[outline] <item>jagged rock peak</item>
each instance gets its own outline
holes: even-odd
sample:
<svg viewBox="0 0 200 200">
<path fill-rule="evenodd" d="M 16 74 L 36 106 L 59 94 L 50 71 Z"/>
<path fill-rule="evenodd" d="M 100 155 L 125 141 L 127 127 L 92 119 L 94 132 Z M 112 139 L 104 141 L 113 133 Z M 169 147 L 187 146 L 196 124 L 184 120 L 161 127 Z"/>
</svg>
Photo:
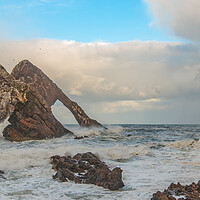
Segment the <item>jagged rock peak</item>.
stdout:
<svg viewBox="0 0 200 200">
<path fill-rule="evenodd" d="M 15 79 L 20 79 L 20 78 L 22 79 L 26 77 L 17 76 L 18 73 L 23 71 L 27 73 L 27 70 L 30 74 L 34 73 L 38 75 L 43 75 L 44 77 L 49 79 L 50 80 L 48 76 L 47 75 L 43 73 L 43 71 L 33 64 L 28 60 L 23 60 L 19 62 L 13 69 L 11 73 L 11 74 L 15 75 Z"/>
</svg>

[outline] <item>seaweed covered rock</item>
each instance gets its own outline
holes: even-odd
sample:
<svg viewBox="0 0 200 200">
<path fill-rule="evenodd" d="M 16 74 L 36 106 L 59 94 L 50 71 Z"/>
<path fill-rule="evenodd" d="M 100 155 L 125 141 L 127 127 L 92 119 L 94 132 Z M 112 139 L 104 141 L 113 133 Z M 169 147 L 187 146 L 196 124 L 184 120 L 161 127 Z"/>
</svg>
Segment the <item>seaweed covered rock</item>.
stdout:
<svg viewBox="0 0 200 200">
<path fill-rule="evenodd" d="M 7 72 L 3 66 L 0 66 L 0 121 L 2 121 L 9 117 L 8 121 L 11 123 L 8 126 L 4 128 L 3 133 L 4 137 L 9 140 L 13 141 L 36 140 L 57 137 L 63 136 L 65 134 L 71 134 L 73 133 L 63 127 L 61 123 L 59 123 L 53 115 L 51 109 L 42 96 L 31 86 L 21 81 L 15 80 L 15 78 Z"/>
<path fill-rule="evenodd" d="M 55 83 L 45 74 L 37 67 L 31 63 L 27 60 L 22 60 L 19 64 L 15 66 L 11 74 L 16 80 L 20 80 L 30 85 L 36 89 L 41 95 L 45 100 L 49 106 L 51 106 L 55 103 L 57 99 L 63 103 L 72 113 L 77 121 L 81 126 L 88 127 L 93 126 L 98 127 L 102 127 L 102 125 L 98 122 L 97 121 L 90 118 L 76 102 L 71 101 Z"/>
<path fill-rule="evenodd" d="M 86 152 L 88 153 L 79 153 L 77 154 L 73 157 L 60 156 L 56 155 L 51 157 L 52 168 L 58 172 L 52 177 L 55 179 L 57 178 L 64 182 L 69 180 L 78 183 L 93 184 L 104 187 L 104 188 L 112 190 L 117 190 L 122 187 L 124 186 L 124 184 L 122 180 L 122 171 L 121 169 L 117 167 L 112 170 L 110 170 L 108 166 L 103 162 L 101 161 L 94 155 L 90 152 Z"/>
<path fill-rule="evenodd" d="M 162 192 L 158 191 L 157 193 L 153 194 L 153 198 L 150 200 L 200 200 L 200 180 L 197 184 L 193 182 L 193 183 L 189 185 L 183 186 L 179 183 L 176 184 L 172 183 L 170 185 L 167 189 Z"/>
</svg>

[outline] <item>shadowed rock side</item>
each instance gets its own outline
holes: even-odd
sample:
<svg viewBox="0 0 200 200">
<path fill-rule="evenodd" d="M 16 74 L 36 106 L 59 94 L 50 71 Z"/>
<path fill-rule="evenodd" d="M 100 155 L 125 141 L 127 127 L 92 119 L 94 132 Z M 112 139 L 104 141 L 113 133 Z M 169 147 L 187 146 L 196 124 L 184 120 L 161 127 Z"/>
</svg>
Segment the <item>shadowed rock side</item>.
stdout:
<svg viewBox="0 0 200 200">
<path fill-rule="evenodd" d="M 68 133 L 72 134 L 73 133 L 63 127 L 61 123 L 59 123 L 53 115 L 49 106 L 40 94 L 32 87 L 23 82 L 15 80 L 1 65 L 0 68 L 0 120 L 1 122 L 10 116 L 8 120 L 11 124 L 4 128 L 3 133 L 4 137 L 9 140 L 13 141 L 36 140 L 57 137 L 60 137 Z"/>
<path fill-rule="evenodd" d="M 171 183 L 171 185 L 163 192 L 158 191 L 157 193 L 153 194 L 153 198 L 150 199 L 153 200 L 200 200 L 200 180 L 197 184 L 193 182 L 193 183 L 189 185 L 183 186 L 179 183 L 177 184 Z"/>
<path fill-rule="evenodd" d="M 98 159 L 97 157 L 90 152 L 86 152 L 88 153 L 80 153 L 76 154 L 72 159 L 69 155 L 68 157 L 55 155 L 57 156 L 51 156 L 52 161 L 53 169 L 57 171 L 57 173 L 52 177 L 55 179 L 57 178 L 64 182 L 69 180 L 78 183 L 93 184 L 104 187 L 104 188 L 112 190 L 117 190 L 122 187 L 124 186 L 124 184 L 122 180 L 122 171 L 121 169 L 117 167 L 112 170 L 110 170 L 106 164 Z"/>
<path fill-rule="evenodd" d="M 75 102 L 71 101 L 55 83 L 46 75 L 38 68 L 31 63 L 27 60 L 22 60 L 19 64 L 15 66 L 11 74 L 16 80 L 20 80 L 36 88 L 46 101 L 49 106 L 51 106 L 55 103 L 57 99 L 63 103 L 72 113 L 77 121 L 80 125 L 86 127 L 93 126 L 98 127 L 102 127 L 102 125 L 95 120 L 89 118 L 88 116 L 79 105 Z"/>
</svg>

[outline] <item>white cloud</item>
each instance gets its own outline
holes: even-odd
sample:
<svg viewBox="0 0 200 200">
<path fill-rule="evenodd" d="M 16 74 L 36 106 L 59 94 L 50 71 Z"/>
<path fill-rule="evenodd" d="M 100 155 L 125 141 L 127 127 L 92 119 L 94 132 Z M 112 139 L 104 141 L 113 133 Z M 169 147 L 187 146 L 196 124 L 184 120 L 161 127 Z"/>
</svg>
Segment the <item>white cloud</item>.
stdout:
<svg viewBox="0 0 200 200">
<path fill-rule="evenodd" d="M 150 10 L 154 17 L 154 22 L 153 20 L 152 24 L 156 24 L 162 27 L 165 27 L 174 32 L 176 36 L 194 40 L 200 40 L 200 11 L 199 13 L 200 1 L 198 0 L 169 0 L 165 1 L 161 0 L 144 0 L 148 5 Z"/>
<path fill-rule="evenodd" d="M 89 115 L 93 116 L 101 121 L 101 116 L 108 114 L 130 113 L 138 112 L 142 113 L 161 110 L 164 113 L 168 106 L 168 100 L 183 96 L 185 97 L 198 94 L 200 90 L 200 47 L 190 44 L 186 44 L 163 42 L 147 42 L 135 41 L 111 44 L 107 43 L 78 43 L 74 41 L 40 40 L 35 40 L 31 41 L 22 41 L 12 42 L 0 41 L 0 63 L 10 71 L 17 63 L 23 59 L 28 59 L 34 64 L 41 68 L 47 75 L 63 89 L 66 94 L 79 102 Z M 170 104 L 177 104 L 178 100 L 173 100 Z M 156 99 L 160 101 L 151 101 Z"/>
<path fill-rule="evenodd" d="M 100 105 L 94 105 L 98 107 L 99 106 L 102 108 L 102 112 L 107 114 L 112 113 L 124 113 L 122 112 L 128 113 L 126 112 L 141 111 L 158 110 L 166 108 L 168 106 L 160 105 L 161 102 L 163 102 L 159 99 L 150 99 L 146 100 L 136 100 L 122 101 L 106 102 L 102 102 Z"/>
</svg>

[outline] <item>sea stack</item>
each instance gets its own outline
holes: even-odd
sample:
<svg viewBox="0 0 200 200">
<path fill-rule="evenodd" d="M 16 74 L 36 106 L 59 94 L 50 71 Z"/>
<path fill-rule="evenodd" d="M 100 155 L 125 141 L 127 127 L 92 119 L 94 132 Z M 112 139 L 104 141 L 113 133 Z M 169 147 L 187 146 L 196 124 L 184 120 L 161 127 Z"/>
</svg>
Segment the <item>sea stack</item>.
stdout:
<svg viewBox="0 0 200 200">
<path fill-rule="evenodd" d="M 0 106 L 1 110 L 0 118 L 2 122 L 7 117 L 9 117 L 8 121 L 11 123 L 3 129 L 3 136 L 7 139 L 11 141 L 36 140 L 56 137 L 60 137 L 66 134 L 72 134 L 72 132 L 63 127 L 63 125 L 52 115 L 51 109 L 41 95 L 31 86 L 21 81 L 16 81 L 12 75 L 10 75 L 1 65 L 0 70 L 0 101 Z"/>
<path fill-rule="evenodd" d="M 15 66 L 11 74 L 16 80 L 19 80 L 24 82 L 30 85 L 36 89 L 38 93 L 42 96 L 50 107 L 58 100 L 62 102 L 72 113 L 79 124 L 80 125 L 86 127 L 94 126 L 97 127 L 102 127 L 102 125 L 95 120 L 91 119 L 76 102 L 74 102 L 68 98 L 60 88 L 45 74 L 37 67 L 27 60 L 22 60 L 19 64 Z"/>
<path fill-rule="evenodd" d="M 51 106 L 55 103 L 58 98 L 74 115 L 78 123 L 82 126 L 88 127 L 92 126 L 101 127 L 103 126 L 95 120 L 89 118 L 88 116 L 76 102 L 71 101 L 53 81 L 38 68 L 27 60 L 23 60 L 16 66 L 14 68 L 10 75 L 3 66 L 0 66 L 0 114 L 0 122 L 4 121 L 8 117 L 9 125 L 3 129 L 3 134 L 5 138 L 11 141 L 38 140 L 56 137 L 60 137 L 66 134 L 73 135 L 73 133 L 65 128 L 54 116 L 51 110 Z"/>
</svg>

